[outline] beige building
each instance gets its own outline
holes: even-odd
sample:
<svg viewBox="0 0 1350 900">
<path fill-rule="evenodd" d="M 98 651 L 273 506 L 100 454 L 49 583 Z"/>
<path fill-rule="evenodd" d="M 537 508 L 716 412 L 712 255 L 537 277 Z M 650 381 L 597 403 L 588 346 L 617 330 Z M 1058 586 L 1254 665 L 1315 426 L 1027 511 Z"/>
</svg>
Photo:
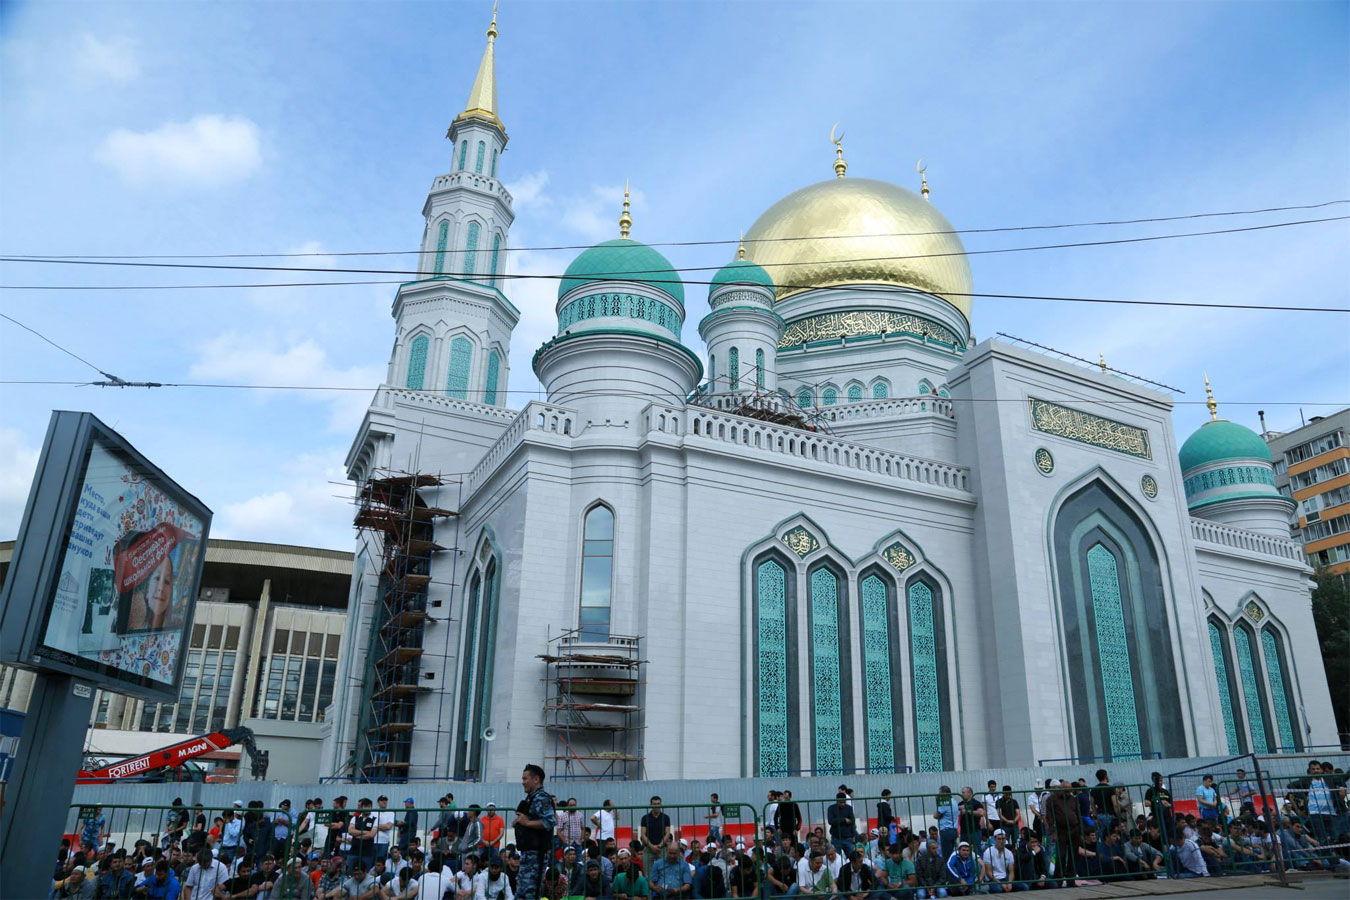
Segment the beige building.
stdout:
<svg viewBox="0 0 1350 900">
<path fill-rule="evenodd" d="M 1345 577 L 1350 574 L 1350 443 L 1346 440 L 1350 427 L 1350 408 L 1322 417 L 1315 417 L 1307 424 L 1289 432 L 1267 432 L 1262 435 L 1268 442 L 1274 461 L 1276 487 L 1297 504 L 1293 536 L 1302 543 L 1310 565 Z"/>
</svg>

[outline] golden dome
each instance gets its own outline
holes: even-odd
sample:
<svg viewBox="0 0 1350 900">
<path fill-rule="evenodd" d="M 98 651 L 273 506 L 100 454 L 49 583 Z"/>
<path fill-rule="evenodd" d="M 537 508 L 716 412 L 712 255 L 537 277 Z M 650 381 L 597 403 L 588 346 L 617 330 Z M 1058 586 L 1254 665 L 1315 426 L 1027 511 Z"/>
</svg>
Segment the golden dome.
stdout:
<svg viewBox="0 0 1350 900">
<path fill-rule="evenodd" d="M 855 284 L 882 284 L 902 286 L 941 296 L 970 320 L 972 279 L 963 244 L 950 223 L 931 203 L 903 188 L 880 180 L 842 177 L 816 183 L 788 195 L 764 212 L 745 235 L 750 259 L 766 269 L 776 284 L 778 301 L 808 289 Z"/>
</svg>

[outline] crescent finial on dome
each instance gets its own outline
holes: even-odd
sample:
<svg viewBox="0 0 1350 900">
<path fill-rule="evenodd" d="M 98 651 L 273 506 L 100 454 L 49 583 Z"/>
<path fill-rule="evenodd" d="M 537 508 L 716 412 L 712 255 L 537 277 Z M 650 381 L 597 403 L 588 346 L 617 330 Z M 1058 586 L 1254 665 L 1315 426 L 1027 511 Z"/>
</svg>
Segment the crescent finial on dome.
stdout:
<svg viewBox="0 0 1350 900">
<path fill-rule="evenodd" d="M 836 156 L 833 166 L 835 173 L 838 178 L 844 178 L 848 165 L 843 156 L 842 141 L 844 135 L 841 133 L 836 139 L 835 132 L 838 127 L 837 121 L 831 130 L 830 139 L 835 148 Z"/>
<path fill-rule="evenodd" d="M 1204 381 L 1207 399 L 1206 404 L 1211 416 L 1211 421 L 1218 421 L 1217 410 L 1217 406 L 1207 373 L 1204 373 Z"/>
<path fill-rule="evenodd" d="M 632 218 L 630 212 L 630 192 L 628 180 L 626 178 L 624 196 L 621 215 L 619 219 L 620 233 L 620 237 L 624 239 L 628 239 L 632 223 Z"/>
</svg>

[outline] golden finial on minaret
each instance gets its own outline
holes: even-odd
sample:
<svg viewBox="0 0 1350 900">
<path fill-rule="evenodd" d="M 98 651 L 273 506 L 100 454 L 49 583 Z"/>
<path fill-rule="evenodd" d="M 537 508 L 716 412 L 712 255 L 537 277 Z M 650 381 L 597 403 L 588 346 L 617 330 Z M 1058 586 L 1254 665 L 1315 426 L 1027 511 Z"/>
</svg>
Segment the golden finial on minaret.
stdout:
<svg viewBox="0 0 1350 900">
<path fill-rule="evenodd" d="M 1207 374 L 1203 375 L 1207 398 L 1206 404 L 1211 415 L 1211 421 L 1218 421 L 1217 412 L 1217 406 Z"/>
<path fill-rule="evenodd" d="M 1107 364 L 1106 364 L 1104 359 L 1104 355 L 1099 349 L 1099 363 L 1101 370 L 1104 375 L 1107 374 L 1108 370 Z"/>
<path fill-rule="evenodd" d="M 737 259 L 742 260 L 746 259 L 746 248 L 744 244 L 744 234 L 742 230 L 740 236 L 737 254 Z"/>
<path fill-rule="evenodd" d="M 921 193 L 925 200 L 930 200 L 930 190 L 926 178 L 926 167 L 923 163 L 923 157 L 916 162 L 916 172 L 921 175 Z"/>
<path fill-rule="evenodd" d="M 486 33 L 488 40 L 464 111 L 456 117 L 447 134 L 448 139 L 455 125 L 467 119 L 485 120 L 501 129 L 505 137 L 505 130 L 497 114 L 497 91 L 495 79 L 495 41 L 498 36 L 497 21 L 497 6 L 494 2 L 492 18 Z"/>
<path fill-rule="evenodd" d="M 843 156 L 842 141 L 843 136 L 842 132 L 836 139 L 835 132 L 838 127 L 837 121 L 831 131 L 830 140 L 835 147 L 836 156 L 833 167 L 837 177 L 842 179 L 845 175 L 848 165 Z"/>
<path fill-rule="evenodd" d="M 632 218 L 630 212 L 630 192 L 628 179 L 626 179 L 622 212 L 619 219 L 620 235 L 621 239 L 628 239 L 632 223 Z"/>
</svg>

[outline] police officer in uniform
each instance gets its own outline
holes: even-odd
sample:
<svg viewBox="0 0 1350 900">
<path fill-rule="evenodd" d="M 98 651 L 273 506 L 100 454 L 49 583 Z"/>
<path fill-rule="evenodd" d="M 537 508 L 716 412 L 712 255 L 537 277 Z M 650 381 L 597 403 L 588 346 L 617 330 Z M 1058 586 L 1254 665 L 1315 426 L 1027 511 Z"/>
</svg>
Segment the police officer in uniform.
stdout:
<svg viewBox="0 0 1350 900">
<path fill-rule="evenodd" d="M 523 769 L 522 784 L 526 796 L 518 806 L 513 824 L 517 845 L 521 858 L 516 894 L 517 900 L 539 900 L 542 877 L 552 849 L 552 838 L 556 825 L 554 798 L 543 789 L 545 774 L 541 766 L 529 764 Z"/>
</svg>

